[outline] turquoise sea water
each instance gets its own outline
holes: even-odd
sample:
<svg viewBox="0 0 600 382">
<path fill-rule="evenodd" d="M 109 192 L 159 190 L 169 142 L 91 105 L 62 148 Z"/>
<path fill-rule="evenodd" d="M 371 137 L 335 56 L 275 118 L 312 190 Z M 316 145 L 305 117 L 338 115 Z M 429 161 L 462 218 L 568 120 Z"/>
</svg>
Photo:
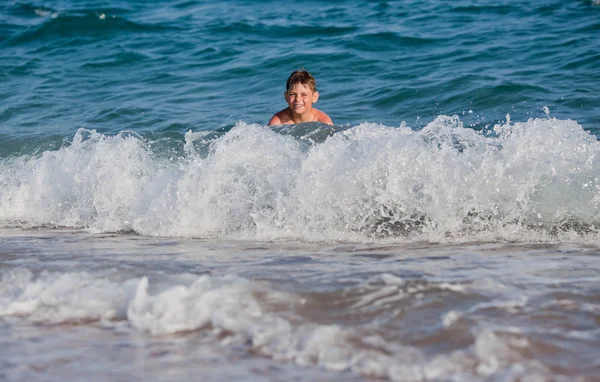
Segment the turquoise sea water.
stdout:
<svg viewBox="0 0 600 382">
<path fill-rule="evenodd" d="M 296 3 L 231 1 L 225 3 L 140 1 L 114 2 L 57 1 L 40 4 L 10 0 L 4 8 L 1 22 L 2 140 L 36 136 L 71 136 L 79 126 L 111 134 L 126 130 L 161 134 L 232 127 L 237 121 L 265 124 L 273 113 L 285 106 L 282 94 L 288 74 L 301 66 L 315 74 L 321 94 L 319 105 L 339 126 L 369 122 L 397 126 L 404 120 L 411 127 L 421 127 L 439 115 L 459 115 L 464 124 L 480 129 L 504 119 L 508 112 L 515 121 L 545 116 L 542 107 L 547 106 L 554 118 L 576 120 L 587 130 L 597 134 L 600 121 L 599 101 L 600 73 L 598 5 L 591 1 L 572 1 L 344 2 L 308 2 Z M 11 149 L 3 144 L 3 156 Z"/>
<path fill-rule="evenodd" d="M 600 378 L 600 364 L 594 354 L 600 343 L 600 141 L 600 4 L 596 1 L 310 1 L 306 2 L 246 1 L 25 1 L 9 0 L 0 4 L 0 361 L 0 379 L 13 380 L 321 380 L 595 380 Z M 315 75 L 320 96 L 317 106 L 333 119 L 334 127 L 314 124 L 266 128 L 269 117 L 286 106 L 283 95 L 288 74 L 303 67 Z"/>
</svg>

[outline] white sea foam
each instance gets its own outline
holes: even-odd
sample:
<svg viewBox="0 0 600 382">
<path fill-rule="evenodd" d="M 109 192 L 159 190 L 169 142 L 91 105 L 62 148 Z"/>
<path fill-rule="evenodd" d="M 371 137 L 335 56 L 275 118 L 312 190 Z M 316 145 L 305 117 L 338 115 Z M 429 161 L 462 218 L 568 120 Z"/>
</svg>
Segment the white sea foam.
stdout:
<svg viewBox="0 0 600 382">
<path fill-rule="evenodd" d="M 85 272 L 60 274 L 44 272 L 35 278 L 30 271 L 24 269 L 3 274 L 0 283 L 0 316 L 25 316 L 36 322 L 47 323 L 74 323 L 103 320 L 116 320 L 125 318 L 126 307 L 132 295 L 134 283 L 117 284 L 106 279 L 98 279 Z"/>
<path fill-rule="evenodd" d="M 156 334 L 172 333 L 195 330 L 210 326 L 218 329 L 235 333 L 243 331 L 250 326 L 251 322 L 262 315 L 260 307 L 256 300 L 252 297 L 252 289 L 247 280 L 241 279 L 230 280 L 213 278 L 209 276 L 203 276 L 189 286 L 177 285 L 154 296 L 148 295 L 148 279 L 144 278 L 139 282 L 135 296 L 128 308 L 127 316 L 134 327 Z"/>
<path fill-rule="evenodd" d="M 205 133 L 187 133 L 184 156 L 168 159 L 155 155 L 144 140 L 128 132 L 109 137 L 93 131 L 79 130 L 69 146 L 34 157 L 11 158 L 0 163 L 0 219 L 32 225 L 53 225 L 81 227 L 97 232 L 126 231 L 133 230 L 141 234 L 200 237 L 221 236 L 265 239 L 278 238 L 365 240 L 392 238 L 404 240 L 540 240 L 597 241 L 600 205 L 600 144 L 573 120 L 535 119 L 495 126 L 496 136 L 487 136 L 463 127 L 458 117 L 440 116 L 420 131 L 365 124 L 336 133 L 322 142 L 307 145 L 306 141 L 276 132 L 262 126 L 241 123 L 220 137 L 212 137 L 200 152 L 194 142 L 205 138 Z"/>
<path fill-rule="evenodd" d="M 85 273 L 54 273 L 46 272 L 36 275 L 25 269 L 4 273 L 0 285 L 0 317 L 17 316 L 44 324 L 78 324 L 97 321 L 106 323 L 124 321 L 134 330 L 151 335 L 165 335 L 203 330 L 222 346 L 246 347 L 251 351 L 279 360 L 288 360 L 302 366 L 319 366 L 332 371 L 350 371 L 364 375 L 406 381 L 417 381 L 442 378 L 460 380 L 501 375 L 509 377 L 546 377 L 550 374 L 543 364 L 520 355 L 529 345 L 526 338 L 510 331 L 476 330 L 473 346 L 430 357 L 419 349 L 384 338 L 372 324 L 362 327 L 314 323 L 293 314 L 295 306 L 301 306 L 301 299 L 294 294 L 278 292 L 266 284 L 254 282 L 237 276 L 200 276 L 190 283 L 173 282 L 149 289 L 150 281 L 147 277 L 118 282 Z M 444 329 L 452 326 L 461 316 L 452 310 L 444 318 Z M 388 285 L 383 288 L 397 287 L 397 285 Z"/>
</svg>

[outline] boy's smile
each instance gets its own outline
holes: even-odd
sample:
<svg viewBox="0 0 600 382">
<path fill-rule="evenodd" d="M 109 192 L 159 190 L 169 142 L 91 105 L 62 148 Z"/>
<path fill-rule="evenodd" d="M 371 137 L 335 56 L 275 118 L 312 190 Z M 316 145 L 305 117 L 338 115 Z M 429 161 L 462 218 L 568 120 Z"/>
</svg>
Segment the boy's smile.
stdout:
<svg viewBox="0 0 600 382">
<path fill-rule="evenodd" d="M 301 115 L 306 112 L 310 112 L 312 108 L 312 104 L 317 101 L 318 97 L 318 92 L 312 92 L 308 86 L 298 83 L 293 86 L 289 91 L 285 92 L 285 98 L 288 105 L 293 114 Z"/>
</svg>

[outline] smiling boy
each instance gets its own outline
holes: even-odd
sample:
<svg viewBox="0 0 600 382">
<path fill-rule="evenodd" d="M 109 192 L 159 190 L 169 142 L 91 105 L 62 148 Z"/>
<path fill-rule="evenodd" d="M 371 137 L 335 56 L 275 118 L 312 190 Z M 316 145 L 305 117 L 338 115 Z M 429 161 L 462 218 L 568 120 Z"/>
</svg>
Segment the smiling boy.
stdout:
<svg viewBox="0 0 600 382">
<path fill-rule="evenodd" d="M 296 70 L 290 76 L 287 81 L 284 96 L 287 103 L 288 107 L 276 113 L 271 119 L 267 125 L 295 124 L 307 122 L 321 122 L 326 124 L 333 125 L 331 118 L 328 115 L 312 106 L 319 99 L 319 94 L 316 88 L 316 82 L 313 76 L 307 70 Z"/>
</svg>

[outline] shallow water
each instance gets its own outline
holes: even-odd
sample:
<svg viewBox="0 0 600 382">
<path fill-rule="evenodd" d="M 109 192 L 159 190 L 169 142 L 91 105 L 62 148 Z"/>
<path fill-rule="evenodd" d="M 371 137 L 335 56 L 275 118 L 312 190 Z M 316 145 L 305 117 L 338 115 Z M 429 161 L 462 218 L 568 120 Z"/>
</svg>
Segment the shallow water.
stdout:
<svg viewBox="0 0 600 382">
<path fill-rule="evenodd" d="M 599 376 L 600 366 L 594 351 L 600 344 L 597 247 L 572 245 L 485 243 L 456 245 L 408 244 L 311 244 L 307 243 L 154 238 L 126 235 L 93 235 L 82 232 L 32 229 L 23 231 L 14 228 L 3 230 L 2 277 L 0 284 L 3 348 L 12 350 L 3 356 L 3 376 L 11 380 L 35 380 L 62 379 L 80 375 L 92 380 L 150 379 L 337 380 L 360 380 L 364 377 L 383 377 L 399 380 L 478 380 L 490 377 L 517 380 L 523 378 L 562 380 Z"/>
<path fill-rule="evenodd" d="M 476 380 L 600 380 L 599 344 L 600 146 L 600 78 L 599 7 L 597 1 L 515 1 L 288 3 L 236 0 L 225 4 L 194 1 L 60 1 L 48 3 L 9 1 L 0 16 L 0 260 L 0 379 L 9 381 L 90 380 L 245 380 L 249 381 Z M 301 66 L 315 74 L 320 95 L 317 106 L 332 117 L 335 127 L 316 123 L 266 128 L 270 115 L 285 107 L 282 95 L 288 74 Z"/>
</svg>

